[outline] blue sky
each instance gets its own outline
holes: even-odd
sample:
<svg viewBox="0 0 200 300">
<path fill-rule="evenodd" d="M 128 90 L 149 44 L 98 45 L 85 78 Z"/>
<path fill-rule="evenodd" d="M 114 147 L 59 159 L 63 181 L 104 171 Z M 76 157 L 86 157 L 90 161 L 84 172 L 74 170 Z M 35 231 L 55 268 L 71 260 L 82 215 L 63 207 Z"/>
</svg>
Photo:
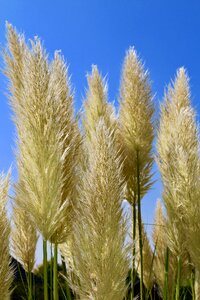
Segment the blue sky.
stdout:
<svg viewBox="0 0 200 300">
<path fill-rule="evenodd" d="M 120 72 L 125 52 L 130 46 L 134 46 L 149 70 L 152 82 L 152 88 L 155 95 L 155 102 L 157 113 L 159 108 L 159 102 L 162 100 L 164 89 L 175 73 L 178 67 L 185 66 L 191 79 L 192 102 L 197 111 L 197 119 L 200 111 L 199 101 L 200 97 L 200 1 L 189 0 L 79 0 L 0 0 L 0 45 L 5 46 L 5 20 L 11 22 L 19 31 L 23 31 L 28 38 L 38 35 L 44 41 L 44 45 L 52 58 L 55 49 L 61 49 L 69 65 L 69 72 L 72 76 L 71 80 L 75 91 L 76 110 L 80 108 L 85 95 L 86 81 L 86 73 L 90 71 L 92 64 L 97 64 L 103 75 L 107 75 L 109 90 L 109 100 L 117 102 L 119 92 Z M 14 138 L 14 127 L 11 121 L 11 114 L 6 97 L 6 78 L 0 73 L 0 170 L 6 171 L 14 161 L 13 149 L 15 145 Z M 152 190 L 142 201 L 144 223 L 152 221 L 156 198 L 161 197 L 161 186 L 158 179 Z M 38 262 L 41 260 L 40 244 L 37 253 Z M 155 178 L 159 179 L 159 175 L 156 170 Z M 4 66 L 0 57 L 0 67 Z"/>
</svg>

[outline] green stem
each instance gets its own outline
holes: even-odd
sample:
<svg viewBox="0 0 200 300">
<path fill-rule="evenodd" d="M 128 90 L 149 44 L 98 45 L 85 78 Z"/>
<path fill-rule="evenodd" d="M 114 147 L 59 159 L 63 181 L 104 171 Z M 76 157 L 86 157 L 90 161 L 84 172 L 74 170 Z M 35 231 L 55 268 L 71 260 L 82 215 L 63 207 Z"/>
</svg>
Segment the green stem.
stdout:
<svg viewBox="0 0 200 300">
<path fill-rule="evenodd" d="M 153 256 L 151 262 L 151 268 L 149 274 L 149 281 L 152 275 L 153 271 L 153 269 L 154 261 L 156 253 L 157 241 L 156 242 L 154 247 Z M 152 299 L 152 287 L 149 291 L 148 289 L 147 298 L 148 300 L 150 295 L 150 299 Z M 155 299 L 155 296 L 154 297 Z"/>
<path fill-rule="evenodd" d="M 166 253 L 165 268 L 165 275 L 164 290 L 164 300 L 167 300 L 168 298 L 168 277 L 169 261 L 169 250 L 167 246 Z"/>
<path fill-rule="evenodd" d="M 65 300 L 68 300 L 66 296 L 65 291 L 64 291 L 62 286 L 59 280 L 58 283 L 58 284 L 63 296 Z"/>
<path fill-rule="evenodd" d="M 195 270 L 195 299 L 200 299 L 200 275 L 199 271 Z"/>
<path fill-rule="evenodd" d="M 53 279 L 54 295 L 54 300 L 58 300 L 58 272 L 57 268 L 58 252 L 58 247 L 56 243 L 55 242 L 54 249 L 54 266 Z"/>
<path fill-rule="evenodd" d="M 66 288 L 66 292 L 67 298 L 68 300 L 72 300 L 71 295 L 70 289 L 67 281 L 68 276 L 67 275 L 67 271 L 64 257 L 62 256 L 61 256 L 63 271 L 66 278 L 66 285 L 65 283 Z"/>
<path fill-rule="evenodd" d="M 51 295 L 51 300 L 53 300 L 53 260 L 52 245 L 52 241 L 50 244 L 51 257 L 50 268 L 50 289 L 51 293 L 50 297 Z"/>
<path fill-rule="evenodd" d="M 43 258 L 44 274 L 44 300 L 48 300 L 48 274 L 47 270 L 48 272 L 47 267 L 47 241 L 45 240 L 43 240 Z"/>
<path fill-rule="evenodd" d="M 140 186 L 140 168 L 139 157 L 139 153 L 140 152 L 136 151 L 137 170 L 137 192 L 138 216 L 138 223 L 139 241 L 140 261 L 140 299 L 143 300 L 143 253 L 142 236 L 142 225 L 141 208 L 141 203 Z"/>
<path fill-rule="evenodd" d="M 28 281 L 27 279 L 28 285 L 28 300 L 32 300 L 32 275 L 31 271 L 28 271 Z"/>
<path fill-rule="evenodd" d="M 28 296 L 27 291 L 27 289 L 24 282 L 21 272 L 20 268 L 21 264 L 19 267 L 19 263 L 17 260 L 18 273 L 19 271 L 21 281 L 24 288 L 24 290 L 26 294 L 26 296 Z M 27 277 L 26 278 L 27 280 Z"/>
<path fill-rule="evenodd" d="M 190 284 L 192 293 L 192 300 L 195 300 L 195 289 L 194 285 L 195 283 L 194 276 L 194 272 L 192 271 L 190 280 Z"/>
<path fill-rule="evenodd" d="M 180 284 L 181 268 L 181 260 L 180 256 L 178 256 L 177 261 L 177 275 L 176 290 L 176 300 L 179 300 L 180 296 Z"/>
</svg>

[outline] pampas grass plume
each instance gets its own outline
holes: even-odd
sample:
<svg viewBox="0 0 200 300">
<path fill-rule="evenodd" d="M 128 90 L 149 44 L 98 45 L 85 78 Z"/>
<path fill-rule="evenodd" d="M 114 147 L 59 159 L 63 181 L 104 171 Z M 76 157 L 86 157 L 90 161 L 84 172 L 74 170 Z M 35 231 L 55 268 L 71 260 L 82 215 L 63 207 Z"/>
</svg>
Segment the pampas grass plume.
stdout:
<svg viewBox="0 0 200 300">
<path fill-rule="evenodd" d="M 152 144 L 154 136 L 153 121 L 153 116 L 154 110 L 148 72 L 144 70 L 144 67 L 142 63 L 139 59 L 136 52 L 132 47 L 127 52 L 122 71 L 120 94 L 120 109 L 119 114 L 120 138 L 125 159 L 124 168 L 124 175 L 127 180 L 127 199 L 132 206 L 133 200 L 132 198 L 136 198 L 137 190 L 137 185 L 136 181 L 137 176 L 136 171 L 137 159 L 137 151 L 139 154 L 140 176 L 140 188 L 142 197 L 146 193 L 151 185 L 151 169 L 153 161 L 152 150 Z"/>
<path fill-rule="evenodd" d="M 74 241 L 72 248 L 76 275 L 79 280 L 72 282 L 72 286 L 81 299 L 94 299 L 99 300 L 108 299 L 117 299 L 121 300 L 125 295 L 126 291 L 125 279 L 128 272 L 128 250 L 125 244 L 126 232 L 126 226 L 121 205 L 123 200 L 124 182 L 122 175 L 122 163 L 116 143 L 116 138 L 115 131 L 113 127 L 111 111 L 105 97 L 105 88 L 104 83 L 100 78 L 99 74 L 95 68 L 89 78 L 89 89 L 88 93 L 89 97 L 88 101 L 85 105 L 86 109 L 86 116 L 84 123 L 86 126 L 84 145 L 87 155 L 87 165 L 82 174 L 82 178 L 79 190 L 79 196 L 81 205 L 77 211 L 77 221 L 74 228 Z"/>
</svg>

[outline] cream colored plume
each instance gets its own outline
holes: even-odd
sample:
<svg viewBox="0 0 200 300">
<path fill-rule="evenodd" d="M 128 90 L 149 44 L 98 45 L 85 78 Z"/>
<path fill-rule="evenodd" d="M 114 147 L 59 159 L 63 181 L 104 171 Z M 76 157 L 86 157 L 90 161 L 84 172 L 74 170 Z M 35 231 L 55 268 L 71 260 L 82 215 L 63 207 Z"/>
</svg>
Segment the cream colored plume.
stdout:
<svg viewBox="0 0 200 300">
<path fill-rule="evenodd" d="M 171 233 L 170 244 L 174 255 L 182 257 L 182 260 L 185 261 L 184 257 L 187 257 L 188 252 L 198 271 L 200 266 L 199 261 L 200 257 L 200 253 L 198 245 L 200 245 L 200 240 L 196 234 L 199 230 L 199 219 L 200 215 L 199 210 L 199 154 L 198 129 L 195 120 L 195 113 L 190 102 L 190 96 L 189 81 L 186 72 L 184 68 L 180 68 L 177 72 L 176 78 L 165 95 L 165 101 L 161 108 L 161 118 L 158 133 L 158 142 L 157 146 L 158 152 L 158 163 L 163 183 L 163 199 L 166 207 L 169 220 L 169 226 Z M 174 242 L 174 236 L 176 239 Z"/>
<path fill-rule="evenodd" d="M 169 86 L 168 92 L 165 95 L 165 100 L 161 107 L 161 115 L 160 124 L 158 132 L 158 141 L 157 145 L 158 153 L 158 159 L 157 159 L 163 182 L 164 188 L 164 200 L 170 220 L 177 213 L 181 216 L 185 215 L 185 211 L 183 209 L 184 201 L 187 201 L 191 190 L 193 193 L 193 199 L 197 189 L 197 181 L 199 169 L 198 146 L 198 136 L 197 127 L 195 123 L 195 114 L 190 103 L 190 94 L 188 78 L 184 69 L 180 68 L 177 72 L 177 76 L 173 86 Z"/>
<path fill-rule="evenodd" d="M 137 194 L 137 166 L 139 163 L 141 197 L 145 194 L 151 185 L 151 169 L 153 161 L 152 150 L 152 144 L 154 136 L 153 121 L 153 116 L 154 110 L 148 72 L 144 70 L 144 66 L 137 56 L 136 51 L 131 47 L 127 52 L 123 66 L 121 83 L 120 94 L 119 131 L 119 139 L 121 143 L 125 160 L 124 167 L 124 175 L 127 181 L 127 193 L 126 197 L 132 206 Z"/>
<path fill-rule="evenodd" d="M 125 244 L 126 232 L 126 225 L 124 219 L 121 205 L 123 198 L 124 182 L 122 176 L 122 167 L 121 158 L 119 154 L 115 132 L 115 124 L 112 107 L 108 104 L 107 99 L 105 84 L 96 67 L 93 66 L 92 73 L 88 78 L 88 82 L 89 88 L 87 94 L 87 100 L 84 105 L 85 109 L 85 119 L 83 120 L 85 132 L 84 147 L 84 158 L 87 162 L 82 170 L 81 181 L 79 185 L 79 206 L 77 210 L 77 221 L 74 227 L 74 240 L 71 246 L 75 269 L 75 278 L 79 279 L 72 282 L 72 286 L 81 299 L 93 299 L 97 300 L 104 299 L 122 299 L 126 292 L 126 286 L 125 281 L 128 271 L 128 252 Z"/>
<path fill-rule="evenodd" d="M 5 74 L 10 78 L 10 82 L 9 89 L 11 93 L 10 98 L 11 104 L 15 109 L 17 111 L 19 107 L 18 102 L 21 101 L 21 89 L 23 85 L 23 79 L 24 59 L 27 52 L 27 47 L 23 35 L 17 33 L 15 29 L 13 28 L 11 24 L 7 23 L 6 22 L 7 32 L 7 43 L 8 51 L 5 50 L 3 51 L 5 64 Z M 19 110 L 18 113 L 20 113 Z"/>
<path fill-rule="evenodd" d="M 84 103 L 84 117 L 82 121 L 84 130 L 84 141 L 81 146 L 81 153 L 80 158 L 81 162 L 79 170 L 79 175 L 81 179 L 85 172 L 88 167 L 88 160 L 90 155 L 87 148 L 87 144 L 93 137 L 95 133 L 96 127 L 101 119 L 103 118 L 107 125 L 108 126 L 113 126 L 114 120 L 113 108 L 111 104 L 108 104 L 107 97 L 107 86 L 105 81 L 102 77 L 98 70 L 97 66 L 92 66 L 92 73 L 87 75 L 88 85 L 88 89 L 86 97 L 87 100 Z M 72 251 L 74 240 L 74 233 L 68 237 L 68 241 L 65 243 L 60 245 L 59 248 L 62 254 L 65 258 L 68 270 L 68 275 L 74 277 L 73 269 L 74 271 L 74 261 Z M 82 197 L 80 197 L 79 207 L 76 207 L 77 210 L 81 209 L 82 201 Z M 82 181 L 80 179 L 79 184 L 79 190 L 81 191 Z M 80 217 L 75 217 L 77 222 Z"/>
<path fill-rule="evenodd" d="M 87 74 L 88 90 L 87 88 L 86 98 L 83 105 L 84 109 L 82 116 L 83 132 L 84 137 L 84 141 L 82 144 L 80 171 L 79 177 L 82 177 L 81 173 L 87 169 L 88 159 L 88 153 L 86 145 L 87 143 L 92 137 L 101 118 L 103 118 L 107 126 L 111 126 L 115 132 L 116 128 L 116 120 L 114 112 L 114 106 L 108 102 L 107 95 L 107 84 L 105 78 L 103 78 L 98 69 L 97 65 L 92 65 L 92 70 L 90 74 Z"/>
<path fill-rule="evenodd" d="M 20 187 L 20 205 L 27 211 L 36 227 L 46 240 L 50 240 L 55 243 L 60 243 L 64 241 L 71 230 L 72 213 L 72 209 L 74 198 L 70 193 L 74 188 L 74 179 L 73 179 L 76 162 L 75 158 L 79 140 L 78 128 L 73 116 L 72 101 L 72 97 L 68 82 L 66 68 L 62 59 L 57 53 L 51 68 L 49 65 L 47 55 L 41 44 L 40 40 L 36 38 L 30 42 L 30 46 L 24 46 L 20 38 L 10 25 L 8 27 L 8 50 L 5 55 L 5 60 L 7 64 L 6 73 L 10 81 L 10 94 L 12 108 L 14 112 L 14 119 L 17 129 L 17 137 L 18 151 L 17 155 L 20 178 L 23 182 L 23 186 Z M 11 45 L 10 36 L 15 36 L 16 48 L 23 52 L 20 62 L 22 71 L 16 74 L 20 79 L 16 81 L 14 76 L 15 72 L 14 66 L 18 64 L 18 56 L 16 56 Z M 22 51 L 25 47 L 26 51 Z"/>
<path fill-rule="evenodd" d="M 72 226 L 74 219 L 74 210 L 77 204 L 77 195 L 76 186 L 78 181 L 80 156 L 81 152 L 82 139 L 78 125 L 78 123 L 74 116 L 73 99 L 73 95 L 71 91 L 71 85 L 64 59 L 57 51 L 56 53 L 51 68 L 50 84 L 49 85 L 55 100 L 56 112 L 56 116 L 60 131 L 62 134 L 60 138 L 63 145 L 62 168 L 62 203 L 69 202 L 62 210 L 63 218 L 60 223 L 60 227 L 57 231 L 51 238 L 52 242 L 62 243 L 66 241 L 71 234 Z"/>
<path fill-rule="evenodd" d="M 1 260 L 0 269 L 0 295 L 1 299 L 5 299 L 6 300 L 10 299 L 11 290 L 11 286 L 13 279 L 13 271 L 11 266 L 10 265 L 9 243 L 10 229 L 10 224 L 7 217 L 6 207 L 8 195 L 9 183 L 9 176 L 5 177 L 2 173 L 0 176 L 0 241 L 1 239 L 0 248 L 0 256 Z"/>
<path fill-rule="evenodd" d="M 93 299 L 97 300 L 110 299 L 121 300 L 124 296 L 126 292 L 125 280 L 128 272 L 128 265 L 127 250 L 125 245 L 126 231 L 126 226 L 123 217 L 121 204 L 123 199 L 123 194 L 124 184 L 122 178 L 122 171 L 121 158 L 116 148 L 112 130 L 106 126 L 104 119 L 102 118 L 93 133 L 91 140 L 87 144 L 87 148 L 89 155 L 89 160 L 88 167 L 82 179 L 80 194 L 82 206 L 78 212 L 78 221 L 75 226 L 75 241 L 73 250 L 73 254 L 76 274 L 80 281 L 80 285 L 76 282 L 75 289 L 82 299 Z"/>
<path fill-rule="evenodd" d="M 20 206 L 20 186 L 23 184 L 20 180 L 16 185 L 12 219 L 13 221 L 13 225 L 11 231 L 12 251 L 15 258 L 21 263 L 23 267 L 26 272 L 30 272 L 33 270 L 35 262 L 36 247 L 38 238 L 37 234 L 36 229 L 30 218 L 28 213 Z"/>
<path fill-rule="evenodd" d="M 100 119 L 103 118 L 107 126 L 111 126 L 115 121 L 114 112 L 114 108 L 107 100 L 107 84 L 105 80 L 101 75 L 98 70 L 97 66 L 93 65 L 91 74 L 87 74 L 88 85 L 88 89 L 86 97 L 86 101 L 84 103 L 84 115 L 83 122 L 86 138 L 90 138 L 93 131 L 96 127 Z"/>
</svg>

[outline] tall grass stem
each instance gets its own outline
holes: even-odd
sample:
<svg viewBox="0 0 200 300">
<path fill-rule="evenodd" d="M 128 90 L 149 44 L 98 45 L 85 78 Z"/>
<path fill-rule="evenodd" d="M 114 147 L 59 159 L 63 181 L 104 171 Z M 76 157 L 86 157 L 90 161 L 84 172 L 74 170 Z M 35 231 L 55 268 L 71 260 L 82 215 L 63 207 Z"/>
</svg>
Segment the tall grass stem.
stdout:
<svg viewBox="0 0 200 300">
<path fill-rule="evenodd" d="M 28 279 L 27 277 L 28 281 L 27 279 L 28 285 L 28 300 L 32 300 L 33 299 L 32 296 L 32 273 L 30 270 L 28 273 Z"/>
<path fill-rule="evenodd" d="M 48 295 L 48 277 L 47 262 L 47 241 L 45 240 L 43 240 L 43 258 L 44 274 L 44 300 L 49 300 Z"/>
<path fill-rule="evenodd" d="M 57 264 L 58 258 L 58 246 L 56 242 L 54 245 L 54 261 L 53 276 L 53 284 L 54 296 L 54 300 L 58 300 L 58 268 Z"/>
<path fill-rule="evenodd" d="M 50 298 L 52 300 L 53 300 L 53 254 L 52 250 L 53 251 L 52 243 L 51 241 L 50 246 L 51 257 L 50 268 L 50 295 L 51 293 Z"/>
<path fill-rule="evenodd" d="M 176 300 L 179 300 L 180 296 L 180 285 L 181 269 L 181 258 L 179 255 L 177 258 L 177 275 L 176 290 Z"/>
</svg>

